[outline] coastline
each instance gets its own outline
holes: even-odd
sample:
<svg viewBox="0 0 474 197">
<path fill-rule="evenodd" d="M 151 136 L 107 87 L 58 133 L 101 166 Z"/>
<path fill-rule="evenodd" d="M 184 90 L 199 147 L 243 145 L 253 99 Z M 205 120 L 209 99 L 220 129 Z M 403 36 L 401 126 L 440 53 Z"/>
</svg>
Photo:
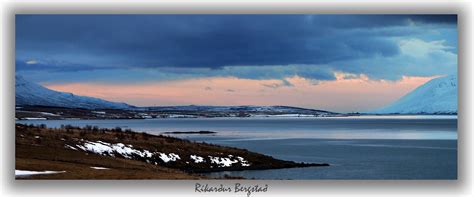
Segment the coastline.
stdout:
<svg viewBox="0 0 474 197">
<path fill-rule="evenodd" d="M 48 128 L 44 125 L 32 126 L 16 124 L 16 170 L 45 171 L 65 171 L 62 173 L 15 177 L 19 179 L 211 179 L 199 173 L 227 171 L 256 170 L 321 166 L 330 166 L 325 163 L 299 163 L 281 160 L 268 156 L 242 149 L 204 143 L 193 142 L 167 136 L 138 133 L 128 129 L 124 130 L 120 128 L 108 129 L 89 126 L 84 128 L 69 126 L 58 128 Z M 243 177 L 221 177 L 228 179 L 239 178 Z"/>
</svg>

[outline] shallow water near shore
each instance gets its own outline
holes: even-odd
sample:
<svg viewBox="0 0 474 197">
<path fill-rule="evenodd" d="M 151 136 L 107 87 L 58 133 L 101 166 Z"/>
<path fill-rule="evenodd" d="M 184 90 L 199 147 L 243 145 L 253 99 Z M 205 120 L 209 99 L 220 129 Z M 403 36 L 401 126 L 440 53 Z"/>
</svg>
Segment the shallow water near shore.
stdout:
<svg viewBox="0 0 474 197">
<path fill-rule="evenodd" d="M 279 159 L 303 162 L 330 163 L 330 167 L 317 167 L 265 170 L 218 172 L 206 174 L 213 177 L 221 177 L 225 175 L 237 176 L 260 179 L 457 179 L 457 116 L 362 116 L 360 117 L 324 118 L 209 118 L 175 119 L 105 120 L 55 120 L 17 121 L 17 123 L 38 124 L 45 124 L 49 127 L 59 127 L 61 124 L 79 126 L 91 125 L 110 128 L 118 126 L 132 129 L 139 132 L 143 131 L 153 134 L 161 134 L 165 132 L 182 131 L 215 131 L 215 134 L 187 134 L 171 135 L 176 137 L 247 149 L 256 152 L 269 155 Z"/>
<path fill-rule="evenodd" d="M 213 177 L 221 177 L 225 175 L 240 176 L 248 178 L 265 179 L 456 179 L 457 159 L 456 140 L 329 140 L 307 139 L 287 139 L 283 140 L 228 141 L 209 141 L 213 143 L 230 146 L 234 146 L 265 154 L 271 155 L 277 158 L 301 162 L 329 163 L 330 167 L 315 167 L 252 171 L 230 172 L 217 172 L 208 174 Z"/>
</svg>

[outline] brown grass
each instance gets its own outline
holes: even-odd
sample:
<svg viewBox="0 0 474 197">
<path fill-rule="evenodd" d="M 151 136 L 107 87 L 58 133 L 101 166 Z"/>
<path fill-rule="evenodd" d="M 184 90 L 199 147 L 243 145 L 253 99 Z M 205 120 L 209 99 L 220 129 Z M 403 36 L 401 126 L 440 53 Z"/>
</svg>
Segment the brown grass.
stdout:
<svg viewBox="0 0 474 197">
<path fill-rule="evenodd" d="M 328 165 L 326 164 L 305 164 L 279 160 L 268 156 L 252 152 L 246 150 L 203 143 L 198 143 L 166 136 L 158 136 L 145 133 L 137 133 L 130 130 L 117 129 L 105 129 L 93 127 L 77 128 L 79 127 L 64 126 L 60 128 L 47 128 L 43 125 L 37 126 L 16 124 L 16 169 L 40 171 L 49 170 L 66 172 L 61 174 L 39 175 L 21 178 L 50 179 L 197 179 L 208 178 L 194 173 L 227 170 L 241 170 L 266 169 Z M 87 141 L 102 141 L 110 143 L 118 143 L 131 144 L 136 149 L 145 149 L 152 152 L 175 153 L 181 156 L 181 160 L 168 163 L 160 162 L 156 165 L 150 164 L 140 158 L 126 159 L 119 156 L 113 157 L 73 150 L 65 148 L 65 144 L 74 145 Z M 188 157 L 193 154 L 204 156 L 225 156 L 229 155 L 240 156 L 248 160 L 251 165 L 250 167 L 236 166 L 222 168 L 210 167 L 211 163 L 195 163 Z M 107 170 L 98 170 L 89 168 L 93 166 L 111 168 Z"/>
</svg>

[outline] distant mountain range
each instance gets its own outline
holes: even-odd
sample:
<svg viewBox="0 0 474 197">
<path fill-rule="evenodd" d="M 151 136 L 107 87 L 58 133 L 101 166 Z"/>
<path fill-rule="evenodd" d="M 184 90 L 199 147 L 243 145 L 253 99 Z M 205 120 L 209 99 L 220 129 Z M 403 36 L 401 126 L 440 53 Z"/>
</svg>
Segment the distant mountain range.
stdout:
<svg viewBox="0 0 474 197">
<path fill-rule="evenodd" d="M 457 85 L 457 76 L 455 75 L 448 76 L 432 79 L 401 98 L 397 101 L 386 107 L 371 112 L 373 113 L 388 114 L 457 114 L 457 92 L 458 94 Z"/>
<path fill-rule="evenodd" d="M 17 106 L 45 106 L 71 108 L 94 109 L 117 109 L 146 111 L 203 112 L 215 112 L 222 113 L 226 112 L 233 113 L 241 112 L 265 114 L 307 114 L 330 115 L 334 115 L 338 113 L 328 111 L 286 106 L 253 106 L 249 105 L 241 106 L 201 106 L 197 105 L 179 106 L 136 107 L 125 103 L 112 102 L 97 98 L 84 96 L 80 96 L 68 93 L 51 90 L 40 85 L 26 80 L 22 77 L 17 75 L 15 85 L 15 97 Z M 433 79 L 404 96 L 389 106 L 370 112 L 380 114 L 457 114 L 457 75 L 451 75 Z"/>
<path fill-rule="evenodd" d="M 186 106 L 169 106 L 147 107 L 142 107 L 142 108 L 153 111 L 191 111 L 214 112 L 240 112 L 263 113 L 278 113 L 283 114 L 281 113 L 296 114 L 338 114 L 333 112 L 328 111 L 311 109 L 295 107 L 287 106 L 254 106 L 250 105 L 238 106 L 209 106 L 191 105 Z"/>
<path fill-rule="evenodd" d="M 16 75 L 15 80 L 15 95 L 16 105 L 45 106 L 73 108 L 96 109 L 129 109 L 135 107 L 124 103 L 111 102 L 105 100 L 92 97 L 82 96 L 78 96 L 71 93 L 66 93 L 52 90 L 44 87 L 38 84 L 25 80 L 23 77 Z"/>
<path fill-rule="evenodd" d="M 195 112 L 217 112 L 222 113 L 251 112 L 266 113 L 270 114 L 275 113 L 281 114 L 285 113 L 292 114 L 313 114 L 324 115 L 337 114 L 332 112 L 327 111 L 285 106 L 198 106 L 194 105 L 182 106 L 170 106 L 148 107 L 137 107 L 124 103 L 112 102 L 92 97 L 82 96 L 75 95 L 71 93 L 66 93 L 52 90 L 35 83 L 26 80 L 22 77 L 17 75 L 15 85 L 16 90 L 15 95 L 17 106 L 45 106 L 71 108 L 94 109 L 118 109 L 142 111 L 154 111 Z"/>
</svg>

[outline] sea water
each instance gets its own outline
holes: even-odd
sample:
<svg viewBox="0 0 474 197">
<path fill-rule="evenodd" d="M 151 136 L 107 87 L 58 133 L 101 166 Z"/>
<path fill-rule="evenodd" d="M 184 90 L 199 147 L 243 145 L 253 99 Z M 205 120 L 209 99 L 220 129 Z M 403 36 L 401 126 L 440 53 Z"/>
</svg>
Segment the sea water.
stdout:
<svg viewBox="0 0 474 197">
<path fill-rule="evenodd" d="M 57 127 L 68 124 L 76 126 L 92 125 L 109 128 L 120 127 L 153 134 L 161 134 L 174 131 L 214 131 L 216 134 L 179 134 L 173 136 L 186 139 L 241 148 L 271 156 L 275 158 L 300 162 L 329 163 L 330 167 L 313 167 L 266 170 L 231 171 L 208 173 L 213 177 L 220 177 L 227 175 L 259 179 L 457 179 L 457 116 L 360 116 L 358 117 L 335 117 L 317 118 L 285 117 L 273 118 L 269 117 L 251 118 L 199 118 L 104 120 L 47 120 L 17 121 L 17 123 L 36 124 L 45 124 L 49 127 Z"/>
</svg>

